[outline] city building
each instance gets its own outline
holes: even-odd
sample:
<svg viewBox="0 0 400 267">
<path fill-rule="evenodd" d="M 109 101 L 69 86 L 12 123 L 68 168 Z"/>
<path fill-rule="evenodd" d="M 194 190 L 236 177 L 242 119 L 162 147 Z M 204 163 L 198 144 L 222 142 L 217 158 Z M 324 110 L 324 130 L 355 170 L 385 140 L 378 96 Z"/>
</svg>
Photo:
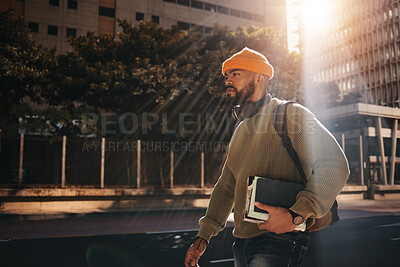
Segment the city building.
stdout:
<svg viewBox="0 0 400 267">
<path fill-rule="evenodd" d="M 361 94 L 362 102 L 392 107 L 399 107 L 400 97 L 399 93 L 400 59 L 400 23 L 399 15 L 400 1 L 394 0 L 342 0 L 334 1 L 320 0 L 316 6 L 302 13 L 301 21 L 302 27 L 301 48 L 306 60 L 306 75 L 310 79 L 308 85 L 332 82 L 337 84 L 342 95 L 357 91 Z M 307 1 L 300 1 L 300 6 L 302 3 L 307 10 Z"/>
<path fill-rule="evenodd" d="M 306 99 L 314 97 L 310 88 L 329 83 L 337 85 L 340 92 L 340 98 L 352 95 L 356 97 L 358 92 L 360 98 L 354 104 L 318 111 L 317 116 L 331 131 L 341 145 L 349 161 L 351 174 L 346 187 L 347 192 L 358 192 L 365 197 L 378 198 L 384 194 L 388 197 L 398 194 L 400 190 L 400 144 L 399 140 L 400 98 L 400 0 L 339 0 L 335 1 L 323 0 L 304 0 L 297 2 L 300 11 L 299 16 L 300 50 L 304 57 L 304 79 Z"/>
<path fill-rule="evenodd" d="M 88 32 L 101 33 L 110 33 L 114 34 L 119 31 L 118 19 L 126 19 L 136 25 L 143 20 L 151 20 L 163 27 L 168 28 L 177 24 L 184 30 L 194 27 L 201 32 L 208 32 L 216 24 L 234 29 L 240 26 L 272 26 L 286 33 L 286 0 L 250 0 L 246 1 L 234 0 L 208 0 L 204 1 L 190 0 L 82 0 L 31 0 L 27 1 L 19 0 L 4 0 L 0 7 L 2 11 L 13 6 L 16 11 L 16 16 L 23 16 L 31 29 L 32 37 L 37 43 L 47 47 L 57 46 L 57 52 L 64 52 L 69 50 L 68 37 L 84 35 Z"/>
<path fill-rule="evenodd" d="M 355 103 L 350 105 L 337 107 L 320 111 L 316 115 L 331 132 L 340 144 L 348 159 L 350 170 L 350 175 L 343 193 L 344 195 L 349 194 L 363 198 L 375 198 L 373 199 L 400 197 L 400 131 L 399 127 L 400 109 L 372 104 L 360 103 Z"/>
</svg>

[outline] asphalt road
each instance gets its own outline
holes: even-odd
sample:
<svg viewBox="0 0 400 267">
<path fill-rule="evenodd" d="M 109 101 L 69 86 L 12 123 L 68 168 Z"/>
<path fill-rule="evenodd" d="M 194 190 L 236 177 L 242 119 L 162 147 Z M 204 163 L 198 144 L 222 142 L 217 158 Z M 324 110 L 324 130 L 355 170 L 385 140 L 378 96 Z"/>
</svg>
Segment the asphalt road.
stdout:
<svg viewBox="0 0 400 267">
<path fill-rule="evenodd" d="M 43 238 L 0 240 L 0 266 L 136 266 L 183 266 L 184 255 L 197 231 L 193 230 L 170 230 L 160 232 L 148 232 L 133 234 L 120 234 Z M 318 232 L 312 234 L 310 248 L 304 266 L 309 267 L 338 266 L 342 267 L 367 266 L 399 266 L 400 238 L 400 216 L 396 215 L 343 219 L 337 224 Z M 201 267 L 207 266 L 216 267 L 233 266 L 231 246 L 233 240 L 230 226 L 213 239 L 200 262 Z"/>
</svg>

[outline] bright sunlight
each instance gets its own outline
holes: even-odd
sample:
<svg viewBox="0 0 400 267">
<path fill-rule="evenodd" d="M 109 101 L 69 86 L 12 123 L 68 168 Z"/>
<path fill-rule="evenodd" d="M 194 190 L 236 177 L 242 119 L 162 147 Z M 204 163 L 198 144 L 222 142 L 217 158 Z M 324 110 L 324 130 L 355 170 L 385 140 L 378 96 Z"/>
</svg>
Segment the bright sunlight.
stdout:
<svg viewBox="0 0 400 267">
<path fill-rule="evenodd" d="M 334 21 L 332 14 L 334 14 L 333 9 L 332 11 L 334 5 L 331 4 L 329 0 L 305 0 L 300 7 L 301 16 L 302 16 L 304 24 L 304 29 L 306 32 L 316 34 L 321 30 L 325 29 L 330 26 L 333 25 Z"/>
</svg>

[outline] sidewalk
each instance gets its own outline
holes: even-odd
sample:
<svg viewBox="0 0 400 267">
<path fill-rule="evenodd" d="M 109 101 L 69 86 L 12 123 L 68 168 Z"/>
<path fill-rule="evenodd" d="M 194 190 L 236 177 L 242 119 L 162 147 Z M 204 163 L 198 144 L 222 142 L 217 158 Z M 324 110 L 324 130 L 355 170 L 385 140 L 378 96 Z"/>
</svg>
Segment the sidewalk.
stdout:
<svg viewBox="0 0 400 267">
<path fill-rule="evenodd" d="M 75 209 L 64 202 L 49 207 L 33 208 L 29 206 L 13 210 L 0 210 L 0 221 L 14 221 L 37 220 L 54 220 L 72 218 L 79 218 L 120 217 L 131 216 L 132 214 L 151 213 L 198 212 L 205 212 L 209 200 L 204 200 L 196 206 L 188 205 L 171 205 L 167 206 L 163 205 L 156 207 L 153 205 L 147 207 L 141 206 L 137 208 L 128 207 L 124 208 L 119 207 L 115 208 L 107 208 L 89 207 L 85 208 L 84 204 L 76 205 Z M 366 199 L 362 200 L 339 200 L 339 214 L 343 219 L 348 218 L 353 218 L 369 216 L 396 215 L 400 215 L 400 200 L 375 200 Z"/>
<path fill-rule="evenodd" d="M 347 219 L 365 217 L 379 216 L 394 215 L 400 215 L 400 199 L 392 200 L 375 200 L 365 199 L 363 200 L 357 200 L 339 201 L 339 215 L 341 219 Z"/>
<path fill-rule="evenodd" d="M 130 213 L 151 211 L 192 210 L 204 210 L 207 206 L 211 194 L 212 188 L 183 188 L 165 189 L 116 189 L 76 188 L 56 189 L 46 188 L 4 189 L 0 189 L 0 220 L 39 220 L 60 219 L 82 217 L 116 216 Z"/>
</svg>

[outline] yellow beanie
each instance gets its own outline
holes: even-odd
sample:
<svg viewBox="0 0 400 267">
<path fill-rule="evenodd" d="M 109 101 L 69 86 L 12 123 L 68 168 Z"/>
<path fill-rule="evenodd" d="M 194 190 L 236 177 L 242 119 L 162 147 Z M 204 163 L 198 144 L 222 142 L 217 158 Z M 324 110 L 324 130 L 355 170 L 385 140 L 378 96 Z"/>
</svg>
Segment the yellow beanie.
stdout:
<svg viewBox="0 0 400 267">
<path fill-rule="evenodd" d="M 225 74 L 227 70 L 234 69 L 242 69 L 251 71 L 257 73 L 266 74 L 271 80 L 274 74 L 274 69 L 272 65 L 268 61 L 266 57 L 260 53 L 254 50 L 253 50 L 246 47 L 239 52 L 235 54 L 225 61 L 222 65 L 222 73 Z"/>
</svg>

